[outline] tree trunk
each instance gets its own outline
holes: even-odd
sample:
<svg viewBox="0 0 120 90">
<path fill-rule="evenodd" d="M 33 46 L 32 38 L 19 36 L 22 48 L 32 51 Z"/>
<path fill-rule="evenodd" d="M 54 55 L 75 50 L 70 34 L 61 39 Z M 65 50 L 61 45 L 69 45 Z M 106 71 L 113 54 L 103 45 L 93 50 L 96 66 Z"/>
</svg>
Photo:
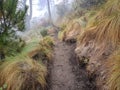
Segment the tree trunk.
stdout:
<svg viewBox="0 0 120 90">
<path fill-rule="evenodd" d="M 27 13 L 26 20 L 26 29 L 29 30 L 31 26 L 30 23 L 32 16 L 32 0 L 29 0 L 29 10 L 30 10 L 28 15 Z"/>
<path fill-rule="evenodd" d="M 47 4 L 49 17 L 49 22 L 53 27 L 53 22 L 51 12 L 50 6 L 50 2 L 51 1 L 47 0 Z"/>
<path fill-rule="evenodd" d="M 30 8 L 30 20 L 32 17 L 32 0 L 29 0 Z"/>
<path fill-rule="evenodd" d="M 23 5 L 25 8 L 26 2 L 26 0 L 23 0 Z"/>
</svg>

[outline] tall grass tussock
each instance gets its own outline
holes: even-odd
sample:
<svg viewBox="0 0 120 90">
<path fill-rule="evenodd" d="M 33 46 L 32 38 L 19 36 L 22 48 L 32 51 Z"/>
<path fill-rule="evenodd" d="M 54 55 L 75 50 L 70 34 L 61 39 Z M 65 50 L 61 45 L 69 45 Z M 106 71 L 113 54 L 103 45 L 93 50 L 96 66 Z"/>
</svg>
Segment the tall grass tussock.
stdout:
<svg viewBox="0 0 120 90">
<path fill-rule="evenodd" d="M 28 58 L 24 59 L 26 60 L 22 60 L 10 61 L 12 62 L 8 61 L 4 62 L 0 67 L 0 86 L 3 86 L 5 84 L 7 85 L 7 89 L 5 90 L 45 90 L 46 84 L 46 79 L 47 71 L 46 67 L 39 63 Z"/>
<path fill-rule="evenodd" d="M 22 55 L 27 56 L 28 56 L 33 59 L 35 59 L 33 58 L 37 56 L 36 60 L 37 59 L 38 59 L 42 60 L 46 58 L 48 60 L 50 60 L 52 56 L 52 52 L 54 44 L 53 38 L 49 36 L 45 36 L 47 37 L 43 37 L 41 40 L 37 41 L 39 40 L 36 41 L 32 40 L 34 41 L 29 43 L 23 48 L 22 53 Z"/>
<path fill-rule="evenodd" d="M 40 58 L 44 60 L 51 60 L 52 56 L 52 54 L 54 43 L 53 38 L 49 36 L 46 37 L 45 37 L 40 41 L 39 52 L 39 56 L 42 56 Z"/>
<path fill-rule="evenodd" d="M 21 53 L 17 53 L 16 56 L 12 56 L 6 57 L 4 62 L 0 62 L 0 86 L 2 89 L 5 84 L 7 87 L 8 88 L 4 90 L 46 90 L 47 84 L 46 79 L 48 74 L 47 71 L 47 64 L 43 62 L 46 61 L 46 62 L 52 58 L 52 49 L 54 44 L 53 39 L 52 37 L 48 36 L 46 36 L 39 40 L 39 41 L 35 39 L 28 43 L 26 43 L 26 45 L 21 51 Z M 36 57 L 37 55 L 37 59 Z"/>
<path fill-rule="evenodd" d="M 67 24 L 65 28 L 61 30 L 58 34 L 58 38 L 63 41 L 65 41 L 76 40 L 78 35 L 81 33 L 81 25 L 85 26 L 85 24 L 82 20 L 81 17 L 80 19 L 76 19 L 72 20 Z"/>
<path fill-rule="evenodd" d="M 96 15 L 92 16 L 92 19 L 90 19 L 85 30 L 79 37 L 77 41 L 77 46 L 76 50 L 75 50 L 80 60 L 84 57 L 89 59 L 89 61 L 87 65 L 87 69 L 90 74 L 96 72 L 94 73 L 98 75 L 96 78 L 96 84 L 99 90 L 120 90 L 120 72 L 119 74 L 120 68 L 120 54 L 118 48 L 119 48 L 120 44 L 120 0 L 107 0 L 107 1 L 103 6 L 100 11 L 97 12 Z M 109 74 L 105 75 L 107 74 L 103 74 L 107 72 Z M 107 63 L 105 67 L 104 64 L 104 63 Z M 118 50 L 118 52 L 113 52 L 117 50 Z M 105 82 L 103 81 L 104 79 L 105 81 Z M 110 89 L 105 89 L 108 88 Z"/>
<path fill-rule="evenodd" d="M 76 51 L 78 50 L 79 53 L 79 49 L 90 45 L 91 44 L 90 48 L 92 48 L 92 53 L 93 51 L 95 55 L 98 56 L 102 55 L 104 52 L 105 51 L 109 48 L 115 48 L 113 49 L 117 48 L 117 47 L 120 43 L 120 1 L 118 0 L 108 0 L 107 2 L 101 10 L 95 17 L 92 22 L 88 24 L 86 29 L 82 35 L 78 38 L 78 47 Z"/>
<path fill-rule="evenodd" d="M 109 87 L 109 90 L 120 90 L 120 50 L 118 50 L 114 53 L 108 58 L 109 62 L 108 64 L 107 62 L 107 66 L 109 66 L 109 74 L 108 72 L 109 75 L 108 76 L 107 83 Z"/>
</svg>

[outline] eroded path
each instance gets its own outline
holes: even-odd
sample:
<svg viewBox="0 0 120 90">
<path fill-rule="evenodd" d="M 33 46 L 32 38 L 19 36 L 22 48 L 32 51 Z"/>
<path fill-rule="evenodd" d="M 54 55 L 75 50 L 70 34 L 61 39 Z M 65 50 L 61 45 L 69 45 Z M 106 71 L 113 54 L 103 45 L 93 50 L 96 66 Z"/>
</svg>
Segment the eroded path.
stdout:
<svg viewBox="0 0 120 90">
<path fill-rule="evenodd" d="M 89 83 L 89 81 L 87 77 L 86 71 L 84 69 L 80 69 L 76 62 L 76 58 L 74 53 L 74 49 L 75 45 L 73 44 L 68 44 L 59 40 L 56 37 L 55 39 L 55 45 L 54 49 L 53 62 L 51 69 L 50 82 L 51 83 L 50 86 L 50 90 L 93 90 L 93 89 L 89 87 L 91 87 Z"/>
</svg>

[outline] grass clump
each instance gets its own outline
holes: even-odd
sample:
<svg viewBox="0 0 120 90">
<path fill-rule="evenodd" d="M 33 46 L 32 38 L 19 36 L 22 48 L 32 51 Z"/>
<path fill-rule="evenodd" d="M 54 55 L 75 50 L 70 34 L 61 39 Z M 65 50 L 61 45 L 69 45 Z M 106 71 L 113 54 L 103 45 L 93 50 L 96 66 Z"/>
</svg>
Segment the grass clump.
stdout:
<svg viewBox="0 0 120 90">
<path fill-rule="evenodd" d="M 43 38 L 40 42 L 40 44 L 47 46 L 50 48 L 52 48 L 54 44 L 53 38 L 49 36 L 47 36 Z"/>
<path fill-rule="evenodd" d="M 21 53 L 16 54 L 16 56 L 12 56 L 6 57 L 4 62 L 1 61 L 0 64 L 0 86 L 2 89 L 4 84 L 8 85 L 6 90 L 46 90 L 47 83 L 46 82 L 47 73 L 47 69 L 45 65 L 44 60 L 46 61 L 51 59 L 52 55 L 52 48 L 54 44 L 53 39 L 52 37 L 48 36 L 47 36 L 38 41 L 39 40 L 34 40 L 26 44 L 27 45 L 23 48 Z M 37 61 L 36 60 L 39 60 L 39 62 Z M 37 59 L 36 58 L 37 56 Z"/>
<path fill-rule="evenodd" d="M 41 56 L 40 54 L 41 58 L 48 60 L 50 60 L 52 57 L 52 52 L 54 44 L 53 38 L 49 36 L 45 37 L 40 41 L 39 52 L 40 50 L 39 55 L 41 52 Z"/>
<path fill-rule="evenodd" d="M 81 27 L 80 22 L 76 21 L 72 23 L 70 28 L 67 30 L 66 35 L 66 41 L 72 40 L 76 40 L 78 35 L 81 33 Z"/>
<path fill-rule="evenodd" d="M 80 37 L 78 40 L 79 45 L 78 45 L 79 47 L 89 45 L 90 42 L 92 42 L 92 46 L 90 48 L 92 47 L 94 53 L 98 55 L 95 56 L 99 56 L 103 54 L 105 50 L 107 50 L 109 48 L 117 48 L 117 47 L 120 43 L 120 4 L 119 0 L 109 0 L 105 5 L 101 11 L 99 12 L 98 13 L 93 20 L 89 26 L 88 24 L 89 28 L 88 26 L 85 31 Z"/>
<path fill-rule="evenodd" d="M 45 36 L 47 37 L 44 37 L 39 40 L 34 40 L 36 39 L 31 40 L 31 42 L 27 43 L 25 47 L 22 49 L 22 53 L 20 53 L 24 56 L 30 56 L 28 57 L 33 58 L 37 59 L 42 60 L 46 58 L 46 60 L 47 60 L 51 59 L 52 55 L 52 52 L 53 48 L 52 50 L 54 43 L 53 38 L 49 36 Z"/>
<path fill-rule="evenodd" d="M 40 32 L 43 37 L 47 36 L 49 34 L 47 32 L 49 31 L 45 28 L 43 28 L 43 30 L 42 28 Z"/>
<path fill-rule="evenodd" d="M 22 54 L 25 55 L 29 56 L 29 57 L 34 59 L 37 60 L 42 60 L 42 61 L 46 60 L 50 60 L 52 57 L 52 53 L 54 42 L 53 43 L 53 38 L 49 36 L 45 36 L 47 37 L 43 37 L 41 40 L 34 42 L 28 43 L 24 49 L 23 50 Z"/>
<path fill-rule="evenodd" d="M 33 51 L 37 49 L 38 49 L 40 44 L 39 45 L 40 41 L 41 40 L 37 40 L 33 38 L 31 41 L 32 42 L 27 43 L 25 46 L 25 48 L 24 46 L 21 52 L 22 55 L 27 56 L 29 52 Z"/>
<path fill-rule="evenodd" d="M 109 90 L 120 90 L 120 51 L 118 51 L 116 52 L 110 56 L 109 60 L 108 58 L 109 62 L 107 66 L 111 66 L 109 68 L 109 73 L 107 81 L 109 88 Z"/>
<path fill-rule="evenodd" d="M 66 31 L 64 30 L 60 31 L 59 30 L 58 37 L 61 41 L 63 41 L 65 40 L 65 35 Z"/>
<path fill-rule="evenodd" d="M 3 86 L 5 84 L 7 85 L 7 89 L 5 90 L 36 90 L 40 89 L 41 90 L 45 90 L 46 82 L 47 69 L 41 64 L 28 58 L 27 58 L 23 60 L 18 60 L 18 59 L 14 61 L 15 60 L 10 60 L 3 63 L 0 67 L 0 78 L 1 76 L 0 81 L 0 86 Z"/>
<path fill-rule="evenodd" d="M 59 31 L 58 36 L 59 39 L 63 41 L 65 41 L 65 40 L 67 33 L 70 29 L 73 22 L 72 19 L 66 26 L 65 24 L 61 26 L 61 31 Z"/>
<path fill-rule="evenodd" d="M 65 26 L 67 27 L 63 27 L 65 28 L 61 30 L 58 34 L 58 38 L 63 41 L 67 41 L 76 39 L 78 34 L 80 33 L 81 28 L 79 20 L 73 19 L 75 20 L 73 20 L 68 23 L 69 24 Z"/>
</svg>

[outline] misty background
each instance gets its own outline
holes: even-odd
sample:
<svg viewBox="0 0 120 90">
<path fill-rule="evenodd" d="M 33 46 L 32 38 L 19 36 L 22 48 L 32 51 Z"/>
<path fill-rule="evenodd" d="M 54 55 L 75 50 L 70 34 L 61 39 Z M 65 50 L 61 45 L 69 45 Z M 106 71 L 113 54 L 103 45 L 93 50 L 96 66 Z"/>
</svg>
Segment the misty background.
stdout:
<svg viewBox="0 0 120 90">
<path fill-rule="evenodd" d="M 22 1 L 24 3 L 28 6 L 28 10 L 26 18 L 26 29 L 28 30 L 32 28 L 36 28 L 35 27 L 45 24 L 44 25 L 48 23 L 49 17 L 48 7 L 49 9 L 48 5 L 48 2 L 46 1 L 49 1 L 50 7 L 51 16 L 53 23 L 55 23 L 61 20 L 62 20 L 63 17 L 68 14 L 68 11 L 69 13 L 72 9 L 72 1 L 74 0 L 19 0 Z"/>
</svg>

